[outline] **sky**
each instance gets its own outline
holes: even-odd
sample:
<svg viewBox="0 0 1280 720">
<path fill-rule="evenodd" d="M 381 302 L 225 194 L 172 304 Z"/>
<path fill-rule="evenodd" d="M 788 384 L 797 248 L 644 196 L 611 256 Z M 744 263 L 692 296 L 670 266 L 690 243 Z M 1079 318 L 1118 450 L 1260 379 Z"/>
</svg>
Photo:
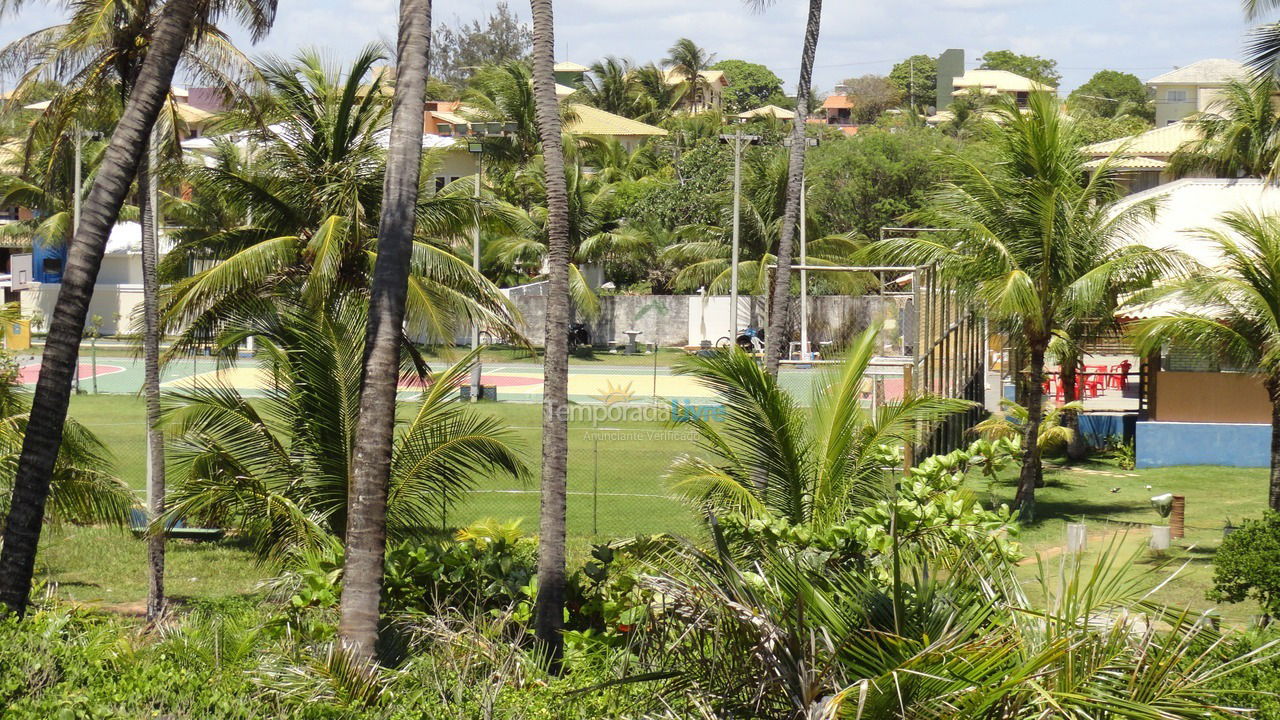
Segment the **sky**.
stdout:
<svg viewBox="0 0 1280 720">
<path fill-rule="evenodd" d="M 965 49 L 967 67 L 977 67 L 977 58 L 986 50 L 1005 49 L 1057 59 L 1065 92 L 1085 82 L 1098 69 L 1123 70 L 1146 80 L 1172 68 L 1210 57 L 1240 58 L 1246 26 L 1238 0 L 895 0 L 872 2 L 826 0 L 813 83 L 820 95 L 828 92 L 843 79 L 870 73 L 886 74 L 895 62 L 913 54 L 936 55 L 948 48 Z M 750 12 L 741 0 L 555 0 L 557 59 L 589 64 L 603 55 L 615 55 L 643 62 L 661 59 L 675 38 L 689 37 L 721 59 L 737 58 L 768 65 L 792 90 L 796 82 L 807 2 L 779 0 L 763 12 Z M 279 15 L 271 36 L 252 48 L 243 33 L 233 35 L 252 53 L 289 54 L 301 46 L 324 47 L 337 58 L 350 57 L 366 43 L 394 38 L 398 0 L 279 0 Z M 0 45 L 58 20 L 57 4 L 33 2 L 18 14 L 0 18 Z M 436 23 L 475 18 L 492 9 L 497 0 L 435 0 Z M 527 20 L 528 6 L 517 0 L 510 6 Z"/>
</svg>

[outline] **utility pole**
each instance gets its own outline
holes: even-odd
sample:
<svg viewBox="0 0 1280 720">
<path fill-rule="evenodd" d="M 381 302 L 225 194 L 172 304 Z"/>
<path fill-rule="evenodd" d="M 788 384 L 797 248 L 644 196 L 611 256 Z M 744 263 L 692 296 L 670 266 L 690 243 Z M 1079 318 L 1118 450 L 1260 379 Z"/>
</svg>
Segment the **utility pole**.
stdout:
<svg viewBox="0 0 1280 720">
<path fill-rule="evenodd" d="M 473 252 L 472 263 L 473 269 L 479 276 L 481 269 L 480 257 L 481 249 L 480 206 L 481 192 L 482 160 L 483 152 L 474 152 L 476 159 L 476 170 L 473 195 L 475 202 L 474 208 L 476 213 L 473 237 Z M 479 355 L 477 353 L 471 372 L 471 402 L 478 402 L 482 391 L 482 369 Z M 480 345 L 480 329 L 478 320 L 472 323 L 472 350 L 478 349 Z"/>
<path fill-rule="evenodd" d="M 730 276 L 731 280 L 730 299 L 729 336 L 731 345 L 735 343 L 739 332 L 738 319 L 740 233 L 741 198 L 741 162 L 743 150 L 743 143 L 754 144 L 759 142 L 760 136 L 742 134 L 740 127 L 733 135 L 721 134 L 720 139 L 725 142 L 733 142 L 734 163 L 733 216 L 731 260 Z"/>
</svg>

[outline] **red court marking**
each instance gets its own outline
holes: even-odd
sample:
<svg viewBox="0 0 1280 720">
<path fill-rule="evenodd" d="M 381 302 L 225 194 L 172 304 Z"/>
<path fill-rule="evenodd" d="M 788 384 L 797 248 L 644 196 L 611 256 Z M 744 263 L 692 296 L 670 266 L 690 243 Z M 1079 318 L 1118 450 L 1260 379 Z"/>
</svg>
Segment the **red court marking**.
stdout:
<svg viewBox="0 0 1280 720">
<path fill-rule="evenodd" d="M 539 378 L 501 375 L 482 375 L 482 384 L 490 386 L 503 387 L 529 386 L 542 384 L 543 380 Z M 399 386 L 414 388 L 423 386 L 422 381 L 416 377 L 405 376 L 400 379 Z M 470 374 L 460 380 L 454 385 L 461 386 L 468 385 L 470 381 Z"/>
<path fill-rule="evenodd" d="M 40 362 L 19 368 L 19 383 L 26 384 L 36 384 L 41 367 Z M 97 376 L 101 377 L 126 371 L 124 367 L 98 363 L 97 368 Z M 94 369 L 91 363 L 80 363 L 78 367 L 78 374 L 81 380 L 90 379 L 94 376 Z"/>
</svg>

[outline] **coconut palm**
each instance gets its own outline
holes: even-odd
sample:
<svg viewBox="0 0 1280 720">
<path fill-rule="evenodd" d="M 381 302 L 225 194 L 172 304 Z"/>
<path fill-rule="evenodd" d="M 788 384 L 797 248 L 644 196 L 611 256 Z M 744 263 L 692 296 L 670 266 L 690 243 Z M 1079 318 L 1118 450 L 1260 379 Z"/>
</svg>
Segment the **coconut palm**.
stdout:
<svg viewBox="0 0 1280 720">
<path fill-rule="evenodd" d="M 233 209 L 244 223 L 225 229 L 189 227 L 163 270 L 175 283 L 165 292 L 165 326 L 179 333 L 171 352 L 181 352 L 211 336 L 238 305 L 252 300 L 300 293 L 312 298 L 368 291 L 378 233 L 377 219 L 382 200 L 388 106 L 381 77 L 365 80 L 382 55 L 372 46 L 361 53 L 345 73 L 339 74 L 314 51 L 302 51 L 293 62 L 270 58 L 261 69 L 272 95 L 261 102 L 267 126 L 243 152 L 253 155 L 251 162 L 229 143 L 220 146 L 218 154 L 238 161 L 211 168 L 196 168 L 191 178 L 195 193 L 217 199 L 180 202 L 183 216 L 215 221 L 227 215 L 218 208 Z M 476 222 L 477 201 L 455 194 L 436 195 L 419 188 L 406 320 L 412 332 L 432 339 L 453 338 L 455 328 L 474 320 L 516 336 L 510 305 L 494 286 L 446 248 L 448 239 L 467 235 Z M 502 224 L 503 210 L 484 200 L 479 207 L 483 221 Z M 216 264 L 188 275 L 193 260 L 217 260 Z M 215 209 L 205 212 L 191 207 L 195 202 Z"/>
<path fill-rule="evenodd" d="M 1203 230 L 1200 236 L 1216 248 L 1222 259 L 1215 267 L 1195 273 L 1159 291 L 1175 296 L 1187 309 L 1167 316 L 1142 320 L 1134 327 L 1132 336 L 1139 352 L 1154 352 L 1167 342 L 1218 354 L 1226 361 L 1239 367 L 1251 369 L 1261 377 L 1273 406 L 1269 507 L 1280 511 L 1280 218 L 1247 211 L 1234 211 L 1221 217 L 1223 229 Z"/>
<path fill-rule="evenodd" d="M 614 137 L 583 136 L 578 139 L 577 157 L 582 165 L 591 169 L 591 174 L 603 183 L 611 183 L 640 180 L 656 172 L 660 163 L 650 144 L 644 144 L 630 150 Z"/>
<path fill-rule="evenodd" d="M 462 99 L 468 104 L 468 118 L 478 121 L 513 123 L 516 131 L 503 136 L 492 136 L 483 138 L 485 156 L 499 164 L 516 167 L 523 165 L 539 154 L 542 141 L 537 123 L 535 92 L 529 65 L 518 61 L 511 61 L 506 63 L 481 67 L 470 80 Z M 570 104 L 557 102 L 562 125 L 572 120 L 575 116 Z"/>
<path fill-rule="evenodd" d="M 589 75 L 584 78 L 580 93 L 584 102 L 607 112 L 632 118 L 636 113 L 635 95 L 632 81 L 633 65 L 629 59 L 608 56 L 592 64 Z"/>
<path fill-rule="evenodd" d="M 793 261 L 795 228 L 799 220 L 806 145 L 805 134 L 810 101 L 812 72 L 821 22 L 822 0 L 808 0 L 807 17 L 796 94 L 795 116 L 791 134 L 786 200 L 778 245 L 775 276 L 769 304 L 769 319 L 766 334 L 765 360 L 768 371 L 776 376 L 782 352 L 790 338 L 788 334 L 791 266 Z M 744 0 L 748 7 L 758 11 L 773 5 L 773 0 Z"/>
<path fill-rule="evenodd" d="M 339 634 L 344 646 L 359 656 L 371 660 L 377 637 L 387 526 L 387 500 L 396 422 L 396 397 L 400 377 L 399 348 L 406 309 L 422 164 L 422 120 L 425 108 L 431 29 L 431 0 L 406 0 L 400 7 L 395 89 L 376 258 L 373 268 L 368 317 L 368 333 L 354 441 L 355 457 L 348 500 L 343 592 L 341 596 Z"/>
<path fill-rule="evenodd" d="M 343 538 L 347 525 L 349 479 L 358 460 L 356 439 L 366 338 L 367 304 L 349 299 L 324 309 L 302 303 L 268 305 L 236 317 L 215 341 L 215 348 L 234 348 L 249 337 L 256 337 L 261 363 L 262 397 L 248 397 L 222 379 L 201 380 L 168 395 L 162 424 L 169 438 L 169 468 L 173 483 L 166 522 L 179 518 L 217 522 L 237 529 L 263 557 L 278 557 L 291 549 L 320 546 L 333 538 Z M 419 405 L 400 404 L 409 419 L 396 431 L 392 447 L 386 511 L 387 535 L 402 540 L 441 524 L 445 510 L 482 475 L 495 472 L 525 478 L 528 473 L 511 433 L 499 419 L 474 412 L 469 405 L 455 401 L 457 385 L 465 381 L 473 355 L 437 375 L 430 375 L 411 345 L 403 343 L 396 364 L 401 377 L 426 383 Z"/>
<path fill-rule="evenodd" d="M 1156 203 L 1147 201 L 1118 206 L 1119 192 L 1111 159 L 1093 173 L 1085 173 L 1078 131 L 1049 95 L 1034 95 L 1025 113 L 1009 102 L 995 107 L 998 120 L 988 130 L 996 161 L 982 167 L 953 155 L 953 179 L 939 186 L 927 207 L 914 218 L 932 227 L 950 228 L 957 232 L 885 239 L 867 252 L 889 263 L 936 265 L 942 279 L 966 295 L 978 310 L 1018 340 L 1028 364 L 1020 370 L 1020 396 L 1028 409 L 1020 485 L 1015 501 L 1025 519 L 1033 516 L 1035 487 L 1041 471 L 1038 439 L 1042 419 L 1045 358 L 1051 341 L 1071 318 L 1093 318 L 1117 284 L 1152 277 L 1176 265 L 1177 253 L 1126 243 L 1154 213 Z"/>
<path fill-rule="evenodd" d="M 632 85 L 631 90 L 635 107 L 634 119 L 651 124 L 661 124 L 671 118 L 688 92 L 690 86 L 685 82 L 671 83 L 665 70 L 651 63 L 632 70 L 630 77 Z"/>
<path fill-rule="evenodd" d="M 679 38 L 668 50 L 668 56 L 661 62 L 687 84 L 687 92 L 697 95 L 706 91 L 706 81 L 701 74 L 715 63 L 715 54 L 706 51 L 689 38 Z"/>
<path fill-rule="evenodd" d="M 556 94 L 554 70 L 555 43 L 552 0 L 531 0 L 533 26 L 532 81 L 535 113 L 545 169 L 547 260 L 548 274 L 545 333 L 541 492 L 539 524 L 538 593 L 534 610 L 534 631 L 548 666 L 558 671 L 563 651 L 562 633 L 566 585 L 565 563 L 568 427 L 568 374 L 569 270 L 572 255 L 570 213 L 560 109 Z"/>
<path fill-rule="evenodd" d="M 1189 120 L 1201 137 L 1186 144 L 1175 153 L 1172 164 L 1176 172 L 1207 171 L 1223 177 L 1248 176 L 1274 180 L 1280 170 L 1280 115 L 1272 100 L 1280 90 L 1275 75 L 1263 75 L 1255 78 L 1232 81 L 1222 88 L 1221 95 L 1208 110 Z"/>
<path fill-rule="evenodd" d="M 1029 414 L 1028 409 L 1013 401 L 1005 399 L 1000 402 L 1001 410 L 975 425 L 971 431 L 987 441 L 1022 438 L 1022 427 L 1028 420 Z M 1065 423 L 1066 413 L 1083 411 L 1083 405 L 1079 400 L 1058 405 L 1052 406 L 1045 411 L 1041 423 L 1037 442 L 1042 452 L 1047 449 L 1068 444 L 1078 432 Z"/>
<path fill-rule="evenodd" d="M 63 432 L 72 380 L 93 287 L 111 228 L 117 219 L 168 93 L 183 52 L 187 45 L 226 8 L 220 4 L 201 3 L 196 0 L 171 0 L 161 8 L 145 57 L 82 210 L 82 219 L 73 239 L 45 346 L 40 375 L 14 483 L 0 554 L 0 600 L 10 612 L 21 615 L 26 610 L 43 514 Z"/>
<path fill-rule="evenodd" d="M 1228 705 L 1218 680 L 1274 657 L 1274 646 L 1240 656 L 1228 652 L 1222 636 L 1200 617 L 1148 601 L 1153 588 L 1170 580 L 1163 567 L 1134 572 L 1133 558 L 1120 556 L 1116 542 L 1094 560 L 1060 559 L 1051 568 L 1045 560 L 1031 579 L 1009 560 L 993 556 L 978 542 L 958 548 L 960 559 L 941 571 L 926 555 L 898 558 L 896 580 L 888 583 L 858 569 L 817 567 L 809 555 L 789 549 L 766 550 L 749 564 L 738 562 L 717 532 L 715 548 L 707 552 L 687 544 L 641 579 L 640 586 L 661 598 L 661 608 L 639 630 L 632 646 L 637 658 L 636 681 L 656 682 L 659 697 L 685 699 L 698 717 L 752 717 L 797 720 L 844 717 L 893 720 L 1088 717 L 1190 719 L 1204 716 L 1250 718 L 1253 712 Z M 890 528 L 895 548 L 911 540 Z"/>
<path fill-rule="evenodd" d="M 668 469 L 667 478 L 676 493 L 717 513 L 742 513 L 750 517 L 771 516 L 821 529 L 847 520 L 852 512 L 887 495 L 890 488 L 885 472 L 883 446 L 913 443 L 933 424 L 967 408 L 968 402 L 928 396 L 909 396 L 885 403 L 870 412 L 861 404 L 867 373 L 876 348 L 878 329 L 867 330 L 854 340 L 839 371 L 824 378 L 814 392 L 811 408 L 806 408 L 746 353 L 734 347 L 707 357 L 693 357 L 676 366 L 675 373 L 692 377 L 717 395 L 725 413 L 718 423 L 694 415 L 688 421 L 699 437 L 700 453 L 682 456 Z"/>
<path fill-rule="evenodd" d="M 0 72 L 7 67 L 23 73 L 16 92 L 21 98 L 52 80 L 63 83 L 44 113 L 44 123 L 53 127 L 58 137 L 65 137 L 64 128 L 92 109 L 92 104 L 113 89 L 123 98 L 127 97 L 139 72 L 164 3 L 152 0 L 65 2 L 71 12 L 67 22 L 27 35 L 0 50 Z M 162 512 L 164 494 L 163 439 L 154 428 L 159 412 L 159 328 L 156 268 L 158 251 L 156 214 L 152 204 L 154 147 L 137 170 L 142 237 L 144 396 L 148 423 L 148 491 L 155 504 L 152 513 Z M 218 87 L 229 95 L 239 94 L 250 85 L 252 65 L 213 21 L 216 15 L 234 11 L 258 39 L 271 27 L 275 12 L 275 0 L 218 0 L 201 12 L 207 15 L 192 30 L 179 61 L 185 74 Z M 163 611 L 164 534 L 149 538 L 151 577 L 147 616 L 153 622 Z M 160 128 L 167 128 L 171 147 L 175 146 L 179 121 L 170 99 Z"/>
<path fill-rule="evenodd" d="M 59 447 L 50 484 L 46 518 L 55 522 L 122 525 L 129 521 L 130 510 L 137 506 L 133 490 L 111 473 L 113 463 L 109 449 L 88 429 L 69 417 L 65 424 L 63 440 Z M 0 358 L 0 519 L 7 515 L 14 477 L 29 419 L 30 396 L 18 383 L 18 366 L 11 357 L 4 353 Z M 0 322 L 17 322 L 21 318 L 16 302 L 0 307 Z"/>
<path fill-rule="evenodd" d="M 1280 76 L 1280 23 L 1272 22 L 1259 25 L 1251 30 L 1247 46 L 1247 63 L 1260 75 Z M 1258 20 L 1266 11 L 1274 9 L 1280 5 L 1276 0 L 1245 0 L 1244 6 L 1246 21 Z"/>
</svg>

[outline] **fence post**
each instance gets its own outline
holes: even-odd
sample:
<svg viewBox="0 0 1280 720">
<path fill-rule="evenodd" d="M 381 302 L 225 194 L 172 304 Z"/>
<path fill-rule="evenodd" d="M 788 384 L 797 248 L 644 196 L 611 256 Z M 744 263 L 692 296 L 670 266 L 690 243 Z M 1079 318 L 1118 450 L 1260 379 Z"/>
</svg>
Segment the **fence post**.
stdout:
<svg viewBox="0 0 1280 720">
<path fill-rule="evenodd" d="M 593 450 L 593 485 L 592 494 L 593 498 L 592 515 L 592 534 L 593 538 L 598 536 L 598 484 L 599 474 L 598 451 L 599 430 L 598 429 L 598 419 L 593 417 L 593 430 L 592 434 Z"/>
<path fill-rule="evenodd" d="M 909 363 L 903 366 L 903 381 L 902 400 L 904 401 L 913 393 L 913 365 Z M 909 473 L 914 465 L 914 460 L 915 450 L 914 439 L 909 439 L 904 444 L 904 458 L 903 465 L 904 473 Z"/>
</svg>

